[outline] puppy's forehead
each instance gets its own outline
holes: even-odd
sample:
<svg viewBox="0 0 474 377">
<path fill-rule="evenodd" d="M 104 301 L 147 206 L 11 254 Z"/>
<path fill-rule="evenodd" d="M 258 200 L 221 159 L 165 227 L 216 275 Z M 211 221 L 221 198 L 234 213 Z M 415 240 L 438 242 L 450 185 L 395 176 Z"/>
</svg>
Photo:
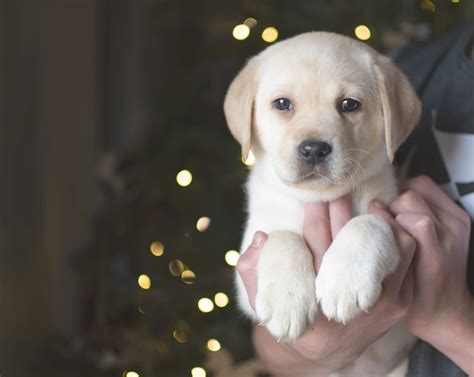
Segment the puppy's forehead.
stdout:
<svg viewBox="0 0 474 377">
<path fill-rule="evenodd" d="M 376 83 L 372 68 L 372 57 L 360 43 L 349 38 L 327 33 L 308 33 L 284 41 L 269 48 L 262 53 L 261 80 L 272 86 L 303 83 L 324 85 L 324 83 L 333 84 L 338 82 L 366 85 L 370 83 Z"/>
</svg>

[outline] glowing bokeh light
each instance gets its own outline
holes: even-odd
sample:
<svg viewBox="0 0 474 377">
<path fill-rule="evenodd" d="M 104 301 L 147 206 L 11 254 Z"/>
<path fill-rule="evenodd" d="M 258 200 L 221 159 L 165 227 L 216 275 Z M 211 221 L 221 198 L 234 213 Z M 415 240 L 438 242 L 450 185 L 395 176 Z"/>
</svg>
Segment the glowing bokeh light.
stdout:
<svg viewBox="0 0 474 377">
<path fill-rule="evenodd" d="M 139 374 L 133 371 L 129 371 L 125 373 L 125 377 L 139 377 Z"/>
<path fill-rule="evenodd" d="M 179 343 L 183 344 L 187 342 L 188 340 L 188 336 L 187 332 L 183 330 L 175 329 L 172 334 L 173 338 Z"/>
<path fill-rule="evenodd" d="M 232 266 L 236 266 L 239 258 L 240 256 L 239 252 L 238 252 L 235 250 L 230 250 L 226 252 L 225 256 L 225 260 L 228 265 Z"/>
<path fill-rule="evenodd" d="M 256 19 L 252 17 L 248 17 L 250 18 L 245 19 L 243 23 L 245 25 L 246 25 L 251 28 L 254 28 L 258 23 Z"/>
<path fill-rule="evenodd" d="M 190 185 L 192 181 L 192 175 L 190 171 L 188 170 L 182 170 L 180 171 L 179 171 L 176 177 L 176 180 L 179 186 L 180 185 L 182 187 L 186 187 Z"/>
<path fill-rule="evenodd" d="M 215 305 L 221 308 L 222 308 L 228 305 L 229 301 L 229 300 L 228 296 L 224 293 L 223 292 L 219 292 L 215 294 L 214 299 Z"/>
<path fill-rule="evenodd" d="M 149 276 L 145 274 L 141 274 L 138 278 L 138 283 L 141 288 L 146 290 L 151 288 L 151 280 Z"/>
<path fill-rule="evenodd" d="M 205 313 L 209 313 L 210 312 L 214 309 L 214 303 L 208 298 L 201 298 L 198 302 L 198 308 L 201 312 Z"/>
<path fill-rule="evenodd" d="M 262 38 L 265 42 L 270 43 L 275 42 L 278 38 L 278 30 L 274 27 L 268 27 L 264 29 L 262 33 Z"/>
<path fill-rule="evenodd" d="M 192 377 L 206 377 L 206 372 L 203 368 L 199 367 L 194 367 L 193 369 L 192 367 L 191 373 Z"/>
<path fill-rule="evenodd" d="M 220 350 L 221 349 L 221 345 L 219 341 L 215 339 L 209 339 L 207 343 L 207 349 L 213 352 L 216 352 Z"/>
<path fill-rule="evenodd" d="M 365 41 L 371 38 L 371 32 L 369 28 L 365 25 L 358 25 L 354 30 L 355 36 L 359 39 Z"/>
<path fill-rule="evenodd" d="M 207 230 L 211 222 L 211 219 L 208 217 L 203 217 L 199 218 L 196 224 L 196 229 L 201 232 L 203 232 Z"/>
<path fill-rule="evenodd" d="M 233 37 L 238 40 L 243 40 L 245 39 L 249 36 L 250 32 L 250 27 L 244 24 L 240 24 L 236 26 L 235 26 L 232 33 Z"/>
<path fill-rule="evenodd" d="M 162 256 L 164 253 L 164 244 L 158 241 L 155 241 L 151 243 L 150 248 L 151 253 L 155 256 Z"/>
<path fill-rule="evenodd" d="M 420 7 L 424 10 L 430 12 L 434 12 L 436 11 L 436 7 L 435 5 L 432 1 L 428 0 L 422 0 Z"/>
<path fill-rule="evenodd" d="M 184 267 L 184 263 L 180 260 L 179 259 L 175 259 L 169 262 L 169 269 L 170 273 L 174 276 L 181 276 L 181 275 L 185 269 Z"/>
<path fill-rule="evenodd" d="M 195 282 L 196 278 L 196 276 L 194 272 L 190 270 L 184 270 L 181 275 L 181 277 L 182 281 L 186 284 L 192 284 Z"/>
</svg>

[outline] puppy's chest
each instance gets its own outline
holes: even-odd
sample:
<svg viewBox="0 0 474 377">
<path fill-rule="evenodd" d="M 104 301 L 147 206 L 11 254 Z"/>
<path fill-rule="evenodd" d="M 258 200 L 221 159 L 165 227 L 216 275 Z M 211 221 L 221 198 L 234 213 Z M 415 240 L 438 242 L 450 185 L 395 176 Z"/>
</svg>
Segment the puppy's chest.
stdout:
<svg viewBox="0 0 474 377">
<path fill-rule="evenodd" d="M 304 212 L 304 201 L 292 195 L 288 192 L 284 190 L 279 190 L 267 184 L 262 180 L 250 179 L 247 186 L 248 192 L 248 210 L 249 216 L 247 226 L 247 232 L 253 233 L 259 229 L 268 233 L 277 230 L 289 230 L 301 235 L 303 234 Z M 387 204 L 398 194 L 397 185 L 393 172 L 390 168 L 385 171 L 360 184 L 351 194 L 354 216 L 366 213 L 370 202 L 375 199 L 379 200 Z M 314 192 L 313 202 L 317 201 L 318 193 Z"/>
</svg>

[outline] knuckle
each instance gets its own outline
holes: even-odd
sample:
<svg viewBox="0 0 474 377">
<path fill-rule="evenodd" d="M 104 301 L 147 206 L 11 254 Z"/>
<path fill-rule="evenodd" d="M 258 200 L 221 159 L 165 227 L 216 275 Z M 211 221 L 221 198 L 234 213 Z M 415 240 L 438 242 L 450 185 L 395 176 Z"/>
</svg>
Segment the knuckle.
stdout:
<svg viewBox="0 0 474 377">
<path fill-rule="evenodd" d="M 434 227 L 434 223 L 432 218 L 430 216 L 424 215 L 419 215 L 414 225 L 416 229 L 420 230 L 419 231 L 424 233 L 432 231 Z"/>
<path fill-rule="evenodd" d="M 416 191 L 412 190 L 408 190 L 402 194 L 401 198 L 403 203 L 408 206 L 412 206 L 415 204 L 419 203 L 422 199 L 421 197 Z"/>
<path fill-rule="evenodd" d="M 253 267 L 249 260 L 246 258 L 241 257 L 237 262 L 236 269 L 237 270 L 239 274 L 244 274 L 250 271 Z"/>
</svg>

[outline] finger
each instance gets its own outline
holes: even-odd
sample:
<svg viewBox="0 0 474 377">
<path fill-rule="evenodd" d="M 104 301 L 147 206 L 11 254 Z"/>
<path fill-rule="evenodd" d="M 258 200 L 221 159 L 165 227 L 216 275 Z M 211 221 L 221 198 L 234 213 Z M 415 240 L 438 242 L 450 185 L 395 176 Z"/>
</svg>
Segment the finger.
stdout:
<svg viewBox="0 0 474 377">
<path fill-rule="evenodd" d="M 435 227 L 431 218 L 427 216 L 413 213 L 404 213 L 397 215 L 396 220 L 402 228 L 412 235 L 415 239 L 417 244 L 416 263 L 417 267 L 422 268 L 423 273 L 426 274 L 435 273 L 443 259 L 439 245 Z"/>
<path fill-rule="evenodd" d="M 332 239 L 334 239 L 339 231 L 352 217 L 352 204 L 351 199 L 349 194 L 343 197 L 333 201 L 329 203 L 329 217 L 330 221 L 331 235 Z"/>
<path fill-rule="evenodd" d="M 329 217 L 329 206 L 327 202 L 321 202 L 319 203 L 314 203 L 305 205 L 304 225 L 303 232 L 304 237 L 309 248 L 312 253 L 315 266 L 315 271 L 318 272 L 325 252 L 329 247 L 332 241 L 331 234 L 331 227 Z"/>
<path fill-rule="evenodd" d="M 255 233 L 252 243 L 240 257 L 237 263 L 236 268 L 246 289 L 249 301 L 251 307 L 255 310 L 255 299 L 257 288 L 257 266 L 259 257 L 262 249 L 268 237 L 265 233 L 260 231 Z"/>
<path fill-rule="evenodd" d="M 395 215 L 406 212 L 410 212 L 422 214 L 431 217 L 434 221 L 436 218 L 430 207 L 423 198 L 417 191 L 409 190 L 404 192 L 394 200 L 390 203 L 389 208 L 391 212 Z"/>
<path fill-rule="evenodd" d="M 403 184 L 406 188 L 416 192 L 426 200 L 461 220 L 464 224 L 470 223 L 469 215 L 450 198 L 432 179 L 426 176 L 420 176 L 415 178 L 407 180 Z"/>
<path fill-rule="evenodd" d="M 369 213 L 382 217 L 386 221 L 390 224 L 399 250 L 400 261 L 397 266 L 394 272 L 388 276 L 384 283 L 384 290 L 398 295 L 414 255 L 416 247 L 415 239 L 399 225 L 397 223 L 386 207 L 381 202 L 372 202 L 369 208 Z"/>
<path fill-rule="evenodd" d="M 410 308 L 412 304 L 414 295 L 414 288 L 415 290 L 414 281 L 414 265 L 415 264 L 411 263 L 407 271 L 404 279 L 400 288 L 399 295 L 400 301 L 405 307 Z"/>
</svg>

